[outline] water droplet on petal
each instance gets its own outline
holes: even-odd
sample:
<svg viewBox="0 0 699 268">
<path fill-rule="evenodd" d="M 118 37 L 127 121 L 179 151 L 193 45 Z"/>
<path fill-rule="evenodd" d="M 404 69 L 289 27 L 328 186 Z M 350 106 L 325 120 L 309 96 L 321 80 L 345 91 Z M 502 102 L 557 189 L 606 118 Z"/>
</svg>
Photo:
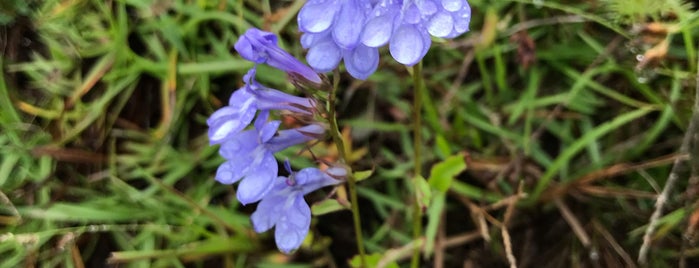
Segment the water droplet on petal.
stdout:
<svg viewBox="0 0 699 268">
<path fill-rule="evenodd" d="M 463 5 L 463 0 L 442 0 L 442 7 L 448 11 L 453 12 L 460 10 Z"/>
<path fill-rule="evenodd" d="M 445 12 L 440 12 L 435 15 L 431 19 L 428 24 L 428 32 L 432 35 L 438 37 L 445 37 L 451 33 L 454 26 L 454 22 L 452 16 Z"/>
<path fill-rule="evenodd" d="M 422 39 L 419 31 L 413 25 L 403 25 L 396 31 L 391 39 L 389 46 L 389 51 L 395 60 L 402 64 L 409 65 L 413 65 L 421 59 L 423 47 L 426 45 L 421 42 Z"/>
</svg>

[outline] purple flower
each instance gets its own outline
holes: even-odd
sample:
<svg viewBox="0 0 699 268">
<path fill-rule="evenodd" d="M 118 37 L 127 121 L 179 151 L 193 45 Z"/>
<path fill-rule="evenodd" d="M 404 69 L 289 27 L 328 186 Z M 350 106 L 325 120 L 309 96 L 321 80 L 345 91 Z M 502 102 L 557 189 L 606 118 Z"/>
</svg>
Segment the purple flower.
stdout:
<svg viewBox="0 0 699 268">
<path fill-rule="evenodd" d="M 364 45 L 360 41 L 364 23 L 372 8 L 372 1 L 364 0 L 309 0 L 300 11 L 298 17 L 298 22 L 300 30 L 305 33 L 302 37 L 302 47 L 309 49 L 306 60 L 318 72 L 327 72 L 336 68 L 340 61 L 344 59 L 347 70 L 354 78 L 365 79 L 377 69 L 379 58 L 378 49 Z"/>
<path fill-rule="evenodd" d="M 365 79 L 375 72 L 378 66 L 379 60 L 378 48 L 369 47 L 361 43 L 356 44 L 355 48 L 349 49 L 343 49 L 334 41 L 331 34 L 329 32 L 316 34 L 304 34 L 301 39 L 302 46 L 309 49 L 306 57 L 309 64 L 318 72 L 329 72 L 336 68 L 341 60 L 344 59 L 346 70 L 354 77 L 358 79 Z"/>
<path fill-rule="evenodd" d="M 246 84 L 232 94 L 229 100 L 229 105 L 218 110 L 206 121 L 210 128 L 208 133 L 211 144 L 216 144 L 224 142 L 241 131 L 251 123 L 258 110 L 286 110 L 303 115 L 311 115 L 315 104 L 314 100 L 295 96 L 284 93 L 275 89 L 265 87 L 254 80 L 256 69 L 253 67 L 244 77 Z"/>
<path fill-rule="evenodd" d="M 254 229 L 259 233 L 264 232 L 275 226 L 275 241 L 279 249 L 284 253 L 288 253 L 296 249 L 300 246 L 307 234 L 310 226 L 311 216 L 310 208 L 303 198 L 304 195 L 323 187 L 336 184 L 340 182 L 317 168 L 305 168 L 298 172 L 294 173 L 288 177 L 278 177 L 274 183 L 271 191 L 264 197 L 251 217 Z"/>
<path fill-rule="evenodd" d="M 434 0 L 430 1 L 424 1 L 422 5 L 418 3 L 418 6 L 421 10 L 422 14 L 426 17 L 426 25 L 430 34 L 436 37 L 447 38 L 454 38 L 468 31 L 471 17 L 471 10 L 470 6 L 466 0 L 443 0 L 439 1 Z"/>
<path fill-rule="evenodd" d="M 291 146 L 312 140 L 323 134 L 324 128 L 318 125 L 310 125 L 295 129 L 277 131 L 281 121 L 273 121 L 267 122 L 268 112 L 263 110 L 258 116 L 252 129 L 238 133 L 223 143 L 219 153 L 227 160 L 217 169 L 216 180 L 225 184 L 232 184 L 242 179 L 237 189 L 237 198 L 244 205 L 258 201 L 272 188 L 274 180 L 277 176 L 278 169 L 276 160 L 273 154 Z"/>
<path fill-rule="evenodd" d="M 404 65 L 411 66 L 419 62 L 431 47 L 430 35 L 442 38 L 453 38 L 467 31 L 470 20 L 470 6 L 466 0 L 309 0 L 300 11 L 298 17 L 299 28 L 304 34 L 302 38 L 302 46 L 308 49 L 307 61 L 316 71 L 327 72 L 337 67 L 342 58 L 349 73 L 356 78 L 365 79 L 375 71 L 378 64 L 378 48 L 387 44 L 393 58 Z"/>
<path fill-rule="evenodd" d="M 234 46 L 240 55 L 247 60 L 257 63 L 265 63 L 271 66 L 284 71 L 288 73 L 297 74 L 314 83 L 319 84 L 323 83 L 319 75 L 307 66 L 282 49 L 277 44 L 277 38 L 273 33 L 267 32 L 254 28 L 249 28 L 238 40 Z"/>
</svg>

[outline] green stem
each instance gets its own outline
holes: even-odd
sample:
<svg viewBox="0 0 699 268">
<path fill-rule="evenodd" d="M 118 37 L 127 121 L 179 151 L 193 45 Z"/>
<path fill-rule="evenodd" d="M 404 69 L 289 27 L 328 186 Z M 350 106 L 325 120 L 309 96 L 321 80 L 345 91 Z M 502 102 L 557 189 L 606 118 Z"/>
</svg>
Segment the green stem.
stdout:
<svg viewBox="0 0 699 268">
<path fill-rule="evenodd" d="M 336 70 L 333 76 L 333 86 L 329 95 L 327 107 L 330 126 L 330 132 L 334 142 L 340 155 L 341 160 L 347 164 L 347 155 L 346 148 L 337 123 L 337 117 L 335 105 L 336 99 L 336 94 L 339 83 L 339 72 Z M 361 224 L 356 186 L 356 180 L 351 171 L 347 175 L 348 187 L 351 205 L 351 210 L 353 215 L 354 229 L 358 252 L 360 256 L 361 267 L 367 267 L 365 256 L 365 251 L 363 243 L 362 231 Z"/>
<path fill-rule="evenodd" d="M 422 145 L 421 120 L 422 98 L 421 89 L 423 82 L 421 62 L 413 66 L 413 99 L 413 125 L 414 175 L 414 191 L 418 190 L 417 180 L 422 172 Z M 415 196 L 413 204 L 413 235 L 414 241 L 418 241 L 421 237 L 422 233 L 422 210 L 416 196 Z M 413 251 L 411 262 L 411 267 L 415 268 L 419 267 L 420 257 L 420 247 L 416 246 Z"/>
</svg>

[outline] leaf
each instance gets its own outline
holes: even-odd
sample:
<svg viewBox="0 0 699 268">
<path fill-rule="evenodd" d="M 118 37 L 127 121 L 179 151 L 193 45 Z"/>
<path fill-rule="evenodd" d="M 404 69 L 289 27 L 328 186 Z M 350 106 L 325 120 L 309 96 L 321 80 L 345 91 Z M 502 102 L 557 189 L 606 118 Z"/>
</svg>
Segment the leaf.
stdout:
<svg viewBox="0 0 699 268">
<path fill-rule="evenodd" d="M 373 169 L 371 170 L 359 171 L 353 172 L 353 176 L 354 176 L 356 182 L 358 182 L 364 180 L 368 178 L 373 174 L 374 170 Z"/>
<path fill-rule="evenodd" d="M 432 200 L 432 205 L 428 208 L 427 212 L 428 222 L 425 232 L 426 241 L 424 251 L 425 256 L 430 256 L 433 251 L 435 242 L 435 238 L 437 233 L 442 212 L 444 210 L 446 199 L 446 193 L 442 192 L 436 192 Z"/>
<path fill-rule="evenodd" d="M 327 199 L 320 202 L 313 204 L 311 210 L 313 215 L 316 216 L 322 215 L 342 210 L 348 209 L 348 207 L 344 206 L 336 199 Z"/>
<path fill-rule="evenodd" d="M 430 177 L 428 181 L 430 186 L 443 193 L 447 191 L 451 185 L 453 178 L 462 172 L 466 169 L 466 164 L 464 160 L 464 156 L 460 154 L 456 154 L 447 158 L 443 161 L 436 164 L 432 167 Z"/>
<path fill-rule="evenodd" d="M 639 118 L 655 110 L 648 108 L 643 108 L 619 115 L 613 119 L 604 123 L 589 131 L 569 145 L 562 151 L 554 161 L 551 166 L 547 167 L 547 170 L 539 180 L 533 192 L 529 197 L 530 202 L 536 201 L 549 184 L 562 168 L 570 162 L 576 154 L 586 147 L 590 143 L 595 142 L 603 136 L 617 129 L 621 126 Z"/>
<path fill-rule="evenodd" d="M 429 207 L 432 195 L 432 191 L 431 190 L 430 185 L 422 176 L 418 176 L 415 178 L 416 194 L 416 199 L 418 203 L 423 209 L 423 210 L 428 207 Z"/>
<path fill-rule="evenodd" d="M 367 255 L 365 256 L 366 266 L 367 267 L 377 267 L 382 258 L 382 254 L 374 253 L 376 254 Z M 355 255 L 350 261 L 350 266 L 354 268 L 357 268 L 362 267 L 361 262 L 360 256 L 359 255 Z M 399 268 L 399 267 L 395 262 L 391 262 L 382 267 L 391 268 Z"/>
</svg>

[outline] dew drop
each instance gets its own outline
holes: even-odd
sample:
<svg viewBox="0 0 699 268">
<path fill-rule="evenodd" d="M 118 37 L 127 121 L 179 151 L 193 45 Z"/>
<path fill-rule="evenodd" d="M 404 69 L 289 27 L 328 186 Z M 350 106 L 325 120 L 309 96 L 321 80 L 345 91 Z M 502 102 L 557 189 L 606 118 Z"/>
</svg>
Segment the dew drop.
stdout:
<svg viewBox="0 0 699 268">
<path fill-rule="evenodd" d="M 598 261 L 600 257 L 598 252 L 597 250 L 593 248 L 590 252 L 589 254 L 589 258 L 593 261 Z"/>
</svg>

